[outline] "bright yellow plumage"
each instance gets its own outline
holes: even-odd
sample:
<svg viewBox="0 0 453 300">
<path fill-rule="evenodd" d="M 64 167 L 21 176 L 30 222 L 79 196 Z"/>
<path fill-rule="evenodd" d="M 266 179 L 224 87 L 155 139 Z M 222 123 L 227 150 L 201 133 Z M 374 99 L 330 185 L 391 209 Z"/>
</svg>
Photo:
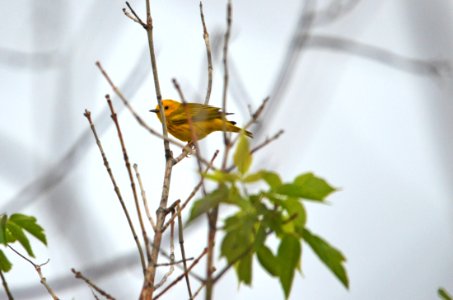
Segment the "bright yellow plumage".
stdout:
<svg viewBox="0 0 453 300">
<path fill-rule="evenodd" d="M 183 104 L 173 100 L 168 99 L 162 100 L 167 126 L 168 132 L 178 139 L 184 141 L 191 142 L 193 138 L 191 130 L 192 125 L 194 135 L 196 136 L 197 140 L 200 140 L 209 134 L 215 131 L 224 131 L 224 127 L 226 132 L 240 132 L 241 128 L 235 126 L 235 122 L 224 119 L 223 118 L 221 109 L 216 107 L 197 103 L 189 103 Z M 150 110 L 155 113 L 162 123 L 159 107 L 157 104 L 156 109 Z M 248 131 L 245 132 L 247 136 L 252 137 L 252 133 Z M 191 120 L 191 125 L 189 122 L 189 115 Z"/>
</svg>

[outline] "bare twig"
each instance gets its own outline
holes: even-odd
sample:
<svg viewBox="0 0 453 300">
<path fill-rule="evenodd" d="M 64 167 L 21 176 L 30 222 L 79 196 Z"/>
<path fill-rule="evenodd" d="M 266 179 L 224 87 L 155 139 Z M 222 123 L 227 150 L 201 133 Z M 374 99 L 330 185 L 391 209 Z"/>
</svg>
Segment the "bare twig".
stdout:
<svg viewBox="0 0 453 300">
<path fill-rule="evenodd" d="M 185 158 L 186 158 L 192 154 L 196 150 L 192 148 L 191 148 L 189 144 L 187 144 L 183 149 L 180 155 L 173 159 L 173 165 L 175 165 Z"/>
<path fill-rule="evenodd" d="M 115 126 L 117 130 L 118 137 L 120 142 L 126 169 L 128 173 L 135 205 L 140 226 L 142 232 L 142 236 L 144 241 L 148 262 L 150 262 L 150 252 L 148 236 L 144 225 L 141 212 L 136 188 L 128 155 L 126 147 L 119 122 L 111 100 L 109 95 L 106 95 L 106 99 L 111 113 L 111 117 L 114 122 Z M 139 240 L 138 242 L 140 255 L 143 256 L 143 251 Z"/>
<path fill-rule="evenodd" d="M 0 275 L 5 292 L 8 298 L 8 300 L 14 300 L 14 297 L 12 295 L 7 282 L 2 271 L 0 271 Z"/>
<path fill-rule="evenodd" d="M 252 154 L 256 152 L 266 146 L 280 137 L 284 132 L 284 130 L 280 129 L 277 133 L 270 137 L 268 137 L 261 143 L 256 146 L 250 150 L 251 155 Z M 231 172 L 235 167 L 235 165 L 231 165 L 224 171 L 229 172 Z"/>
<path fill-rule="evenodd" d="M 40 279 L 40 283 L 46 288 L 48 292 L 51 296 L 53 300 L 59 300 L 58 296 L 55 293 L 51 287 L 47 284 L 47 280 L 43 275 L 41 269 L 42 266 L 46 265 L 49 261 L 49 260 L 42 264 L 36 264 L 32 261 L 9 245 L 8 246 L 9 250 L 10 249 L 22 258 L 31 264 L 35 269 Z"/>
<path fill-rule="evenodd" d="M 206 27 L 204 15 L 203 10 L 203 5 L 201 0 L 199 6 L 200 10 L 200 14 L 203 28 L 203 37 L 205 42 L 207 55 L 208 75 L 208 79 L 207 90 L 204 104 L 209 104 L 210 97 L 212 89 L 213 75 L 212 54 L 209 37 L 209 34 Z"/>
<path fill-rule="evenodd" d="M 203 282 L 196 291 L 193 296 L 193 299 L 195 299 L 201 291 L 206 285 L 206 284 L 207 283 Z"/>
<path fill-rule="evenodd" d="M 96 294 L 94 290 L 93 289 L 91 290 L 93 297 L 97 300 L 99 300 L 99 298 Z"/>
<path fill-rule="evenodd" d="M 284 130 L 282 129 L 277 132 L 277 133 L 270 137 L 265 139 L 265 141 L 264 141 L 260 144 L 251 149 L 250 153 L 252 154 L 256 152 L 270 143 L 274 141 L 280 137 L 284 132 Z"/>
<path fill-rule="evenodd" d="M 224 38 L 223 56 L 224 78 L 222 100 L 222 117 L 224 121 L 223 123 L 224 153 L 222 164 L 222 169 L 223 171 L 226 167 L 229 151 L 231 144 L 227 135 L 226 128 L 226 105 L 227 99 L 229 74 L 228 73 L 228 46 L 230 37 L 232 20 L 232 5 L 231 0 L 228 0 L 227 7 L 227 26 Z M 213 290 L 214 288 L 213 273 L 215 269 L 214 262 L 215 239 L 217 228 L 218 210 L 218 206 L 217 206 L 207 213 L 208 223 L 208 248 L 206 268 L 206 287 L 205 300 L 211 300 L 213 297 Z"/>
<path fill-rule="evenodd" d="M 129 13 L 126 8 L 123 8 L 122 10 L 125 16 L 132 20 L 133 21 L 141 25 L 142 25 L 139 19 L 138 19 L 134 16 Z"/>
<path fill-rule="evenodd" d="M 135 11 L 127 1 L 126 0 L 126 4 L 129 9 L 133 15 L 133 16 L 130 15 L 124 7 L 123 9 L 123 13 L 128 17 L 135 22 L 139 23 L 140 25 L 146 29 L 146 23 L 144 23 Z"/>
<path fill-rule="evenodd" d="M 186 284 L 189 295 L 189 299 L 192 300 L 193 298 L 188 272 L 184 244 L 183 230 L 183 226 L 181 214 L 181 209 L 179 204 L 178 203 L 177 207 L 178 225 L 179 240 L 181 253 L 183 261 L 184 272 Z"/>
<path fill-rule="evenodd" d="M 153 240 L 153 244 L 151 256 L 151 262 L 147 268 L 144 283 L 140 297 L 143 300 L 151 300 L 154 290 L 154 283 L 156 271 L 155 263 L 157 263 L 162 237 L 162 233 L 161 229 L 165 220 L 165 212 L 167 205 L 170 186 L 173 163 L 173 155 L 170 149 L 168 140 L 164 139 L 164 148 L 166 163 L 161 197 L 158 209 L 156 213 L 156 225 L 157 229 Z M 157 63 L 155 54 L 153 34 L 153 21 L 151 15 L 151 9 L 150 0 L 146 0 L 146 27 L 153 74 L 155 91 L 162 122 L 162 131 L 165 138 L 168 138 L 168 134 L 167 127 L 159 81 Z"/>
<path fill-rule="evenodd" d="M 231 31 L 232 17 L 232 5 L 231 0 L 228 0 L 227 9 L 227 26 L 226 31 L 224 36 L 223 59 L 224 75 L 223 80 L 222 103 L 222 118 L 226 121 L 226 108 L 228 89 L 229 76 L 228 69 L 228 48 Z M 228 156 L 228 152 L 229 146 L 228 148 L 229 141 L 226 130 L 226 125 L 224 122 L 223 129 L 223 134 L 225 147 L 224 160 L 222 166 L 226 166 L 226 160 Z M 208 255 L 209 258 L 209 252 Z"/>
<path fill-rule="evenodd" d="M 316 34 L 311 36 L 307 41 L 306 47 L 326 49 L 334 51 L 339 51 L 363 57 L 364 58 L 371 59 L 390 66 L 407 72 L 430 75 L 440 77 L 445 75 L 451 73 L 451 66 L 448 61 L 434 61 L 417 59 L 413 59 L 390 51 L 386 49 L 370 45 L 349 39 L 333 36 Z"/>
<path fill-rule="evenodd" d="M 188 197 L 183 203 L 180 209 L 181 211 L 187 206 L 190 201 L 195 195 L 201 187 L 202 183 L 202 182 L 201 178 L 200 180 L 196 186 L 194 188 Z M 204 172 L 206 173 L 207 172 L 211 169 L 214 162 L 219 152 L 217 149 L 216 151 L 211 159 L 211 160 L 209 163 L 206 167 Z M 163 226 L 162 231 L 165 231 L 171 222 L 174 220 L 175 216 L 172 216 L 170 220 Z"/>
<path fill-rule="evenodd" d="M 171 283 L 161 292 L 153 298 L 153 300 L 157 300 L 160 297 L 166 292 L 170 289 L 177 283 L 184 278 L 185 274 L 191 271 L 193 267 L 195 267 L 201 259 L 207 252 L 207 248 L 206 247 L 203 251 L 194 261 L 189 267 L 186 272 L 185 272 L 179 276 Z"/>
<path fill-rule="evenodd" d="M 169 276 L 173 273 L 174 269 L 175 262 L 174 245 L 174 222 L 171 223 L 170 234 L 170 263 L 169 265 L 170 267 L 168 271 L 162 278 L 160 282 L 155 285 L 154 286 L 154 290 L 158 289 L 160 287 L 165 283 Z M 172 212 L 172 216 L 176 214 L 175 209 L 172 204 L 172 206 L 167 209 Z M 177 205 L 176 203 L 179 203 L 179 199 L 173 204 Z M 155 266 L 157 267 L 157 263 Z"/>
<path fill-rule="evenodd" d="M 96 285 L 90 280 L 86 277 L 79 271 L 77 271 L 73 268 L 71 268 L 72 273 L 74 273 L 75 277 L 75 278 L 83 280 L 86 284 L 95 290 L 100 294 L 106 298 L 110 300 L 115 300 L 115 298 L 108 293 L 103 290 Z"/>
<path fill-rule="evenodd" d="M 126 217 L 134 239 L 138 249 L 143 272 L 145 273 L 146 268 L 145 259 L 144 261 L 143 251 L 141 247 L 131 219 L 128 211 L 126 206 L 124 202 L 119 188 L 117 184 L 103 148 L 94 125 L 91 118 L 91 111 L 85 110 L 84 116 L 86 117 L 89 123 L 94 136 L 101 155 L 106 169 L 108 173 L 112 183 L 114 187 L 115 192 L 119 200 L 122 207 L 124 213 Z"/>
<path fill-rule="evenodd" d="M 186 261 L 190 261 L 194 259 L 195 258 L 191 257 L 189 258 L 183 259 L 172 262 L 166 263 L 160 263 L 156 264 L 156 267 L 168 266 L 180 264 L 185 262 Z"/>
<path fill-rule="evenodd" d="M 152 227 L 154 232 L 156 231 L 156 226 L 152 217 L 148 206 L 148 202 L 146 196 L 145 190 L 144 190 L 142 182 L 141 177 L 138 171 L 138 167 L 137 164 L 135 164 L 133 165 L 136 175 L 137 181 L 139 182 L 139 186 L 141 191 L 142 200 L 144 205 L 146 214 L 150 223 Z M 149 246 L 149 242 L 147 246 L 148 248 Z"/>
<path fill-rule="evenodd" d="M 204 280 L 202 277 L 197 274 L 196 274 L 193 272 L 189 272 L 189 275 L 195 279 L 200 282 L 203 282 Z M 174 264 L 182 270 L 184 270 L 184 269 L 183 265 L 181 268 L 180 263 L 184 262 L 183 261 L 181 258 L 181 260 L 175 261 Z M 161 255 L 162 255 L 168 259 L 170 259 L 170 255 L 167 253 L 162 249 L 160 249 L 160 251 Z M 161 263 L 156 266 L 166 265 L 170 265 L 170 263 Z M 186 261 L 191 261 L 195 259 L 192 256 L 191 258 L 187 258 Z"/>
<path fill-rule="evenodd" d="M 179 84 L 176 79 L 177 78 L 173 78 L 172 81 L 173 84 L 178 93 L 180 98 L 183 103 L 187 102 L 185 98 L 181 88 Z"/>
<path fill-rule="evenodd" d="M 268 97 L 266 97 L 262 102 L 260 106 L 258 107 L 254 113 L 251 113 L 251 115 L 250 120 L 243 126 L 244 130 L 248 129 L 252 124 L 256 123 L 258 119 L 264 110 L 265 107 L 270 98 Z M 234 139 L 232 143 L 234 145 L 237 141 L 239 139 L 240 135 L 237 135 Z"/>
</svg>

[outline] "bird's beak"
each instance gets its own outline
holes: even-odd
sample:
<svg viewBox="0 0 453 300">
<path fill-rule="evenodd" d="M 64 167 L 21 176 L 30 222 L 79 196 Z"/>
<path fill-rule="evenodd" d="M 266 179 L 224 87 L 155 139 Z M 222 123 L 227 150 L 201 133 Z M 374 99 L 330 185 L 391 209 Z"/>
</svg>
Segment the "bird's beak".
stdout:
<svg viewBox="0 0 453 300">
<path fill-rule="evenodd" d="M 148 111 L 155 113 L 158 113 L 160 111 L 157 109 L 152 109 Z"/>
</svg>

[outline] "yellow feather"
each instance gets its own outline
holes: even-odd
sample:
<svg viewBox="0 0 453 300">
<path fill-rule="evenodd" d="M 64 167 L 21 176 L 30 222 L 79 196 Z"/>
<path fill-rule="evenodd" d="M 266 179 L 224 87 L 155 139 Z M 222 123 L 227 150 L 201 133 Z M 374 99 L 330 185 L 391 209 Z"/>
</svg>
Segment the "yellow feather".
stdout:
<svg viewBox="0 0 453 300">
<path fill-rule="evenodd" d="M 224 127 L 227 132 L 240 132 L 242 129 L 234 125 L 236 123 L 223 118 L 223 114 L 220 108 L 197 103 L 189 103 L 183 104 L 173 100 L 168 99 L 162 100 L 167 126 L 168 132 L 178 139 L 184 141 L 191 142 L 194 134 L 197 140 L 200 140 L 215 131 L 224 131 Z M 160 112 L 158 104 L 155 109 L 150 111 L 155 113 L 162 123 Z M 246 130 L 245 132 L 247 136 L 252 137 L 252 133 Z M 193 131 L 191 131 L 191 125 Z"/>
</svg>

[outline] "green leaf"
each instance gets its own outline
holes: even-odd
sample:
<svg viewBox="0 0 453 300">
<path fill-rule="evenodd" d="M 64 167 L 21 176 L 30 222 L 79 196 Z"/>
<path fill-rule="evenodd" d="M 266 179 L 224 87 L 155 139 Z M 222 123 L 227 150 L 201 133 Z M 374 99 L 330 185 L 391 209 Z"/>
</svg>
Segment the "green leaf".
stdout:
<svg viewBox="0 0 453 300">
<path fill-rule="evenodd" d="M 7 229 L 11 234 L 14 239 L 15 240 L 19 241 L 19 242 L 24 248 L 27 252 L 29 256 L 34 257 L 34 254 L 31 247 L 30 243 L 23 230 L 20 226 L 10 220 L 7 223 Z"/>
<path fill-rule="evenodd" d="M 252 260 L 253 256 L 251 251 L 241 259 L 239 261 L 237 265 L 236 270 L 239 282 L 250 286 L 252 281 Z"/>
<path fill-rule="evenodd" d="M 266 210 L 263 214 L 263 218 L 261 222 L 262 226 L 269 228 L 273 231 L 278 235 L 282 232 L 283 228 L 283 218 L 281 212 L 273 210 L 266 209 Z"/>
<path fill-rule="evenodd" d="M 198 200 L 193 204 L 188 222 L 189 223 L 201 215 L 208 212 L 210 210 L 215 207 L 228 198 L 228 188 L 224 185 L 220 185 L 217 189 Z"/>
<path fill-rule="evenodd" d="M 282 205 L 287 212 L 288 212 L 289 218 L 291 218 L 294 225 L 295 232 L 299 235 L 301 239 L 303 235 L 303 231 L 306 223 L 306 212 L 304 207 L 302 203 L 295 198 L 290 197 L 284 201 L 282 201 Z"/>
<path fill-rule="evenodd" d="M 4 251 L 0 250 L 0 271 L 4 272 L 8 272 L 11 269 L 12 265 L 9 261 L 6 256 L 3 252 Z"/>
<path fill-rule="evenodd" d="M 303 194 L 301 197 L 303 198 L 322 201 L 330 194 L 336 190 L 336 189 L 329 185 L 324 179 L 317 177 L 312 173 L 306 173 L 299 176 L 295 178 L 294 183 L 295 184 L 303 188 Z"/>
<path fill-rule="evenodd" d="M 247 198 L 243 198 L 238 189 L 235 185 L 232 185 L 230 189 L 229 188 L 229 193 L 227 198 L 225 202 L 229 204 L 235 205 L 241 208 L 242 210 L 252 212 L 255 210 L 252 204 Z"/>
<path fill-rule="evenodd" d="M 338 250 L 329 244 L 324 240 L 320 237 L 313 234 L 307 229 L 304 229 L 303 238 L 313 250 L 320 259 L 334 274 L 346 288 L 349 288 L 349 282 L 347 274 L 343 264 L 346 260 L 342 253 Z"/>
<path fill-rule="evenodd" d="M 453 297 L 443 288 L 439 288 L 438 290 L 438 294 L 441 299 L 444 300 L 453 300 Z"/>
<path fill-rule="evenodd" d="M 251 183 L 256 182 L 262 179 L 263 179 L 262 173 L 260 170 L 259 172 L 253 173 L 248 175 L 242 179 L 242 182 L 247 183 Z"/>
<path fill-rule="evenodd" d="M 249 143 L 244 133 L 242 132 L 239 139 L 238 143 L 236 147 L 236 150 L 234 154 L 233 159 L 235 165 L 238 169 L 241 174 L 245 174 L 248 170 L 251 164 L 252 160 L 252 158 L 249 147 Z"/>
<path fill-rule="evenodd" d="M 252 247 L 252 243 L 253 237 L 252 233 L 246 229 L 242 230 L 235 230 L 227 233 L 222 241 L 221 248 L 221 255 L 227 259 L 228 263 L 232 263 L 236 260 L 242 255 L 244 255 Z"/>
<path fill-rule="evenodd" d="M 221 256 L 225 257 L 230 264 L 237 260 L 240 257 L 244 255 L 249 251 L 253 251 L 255 234 L 254 233 L 255 225 L 257 222 L 256 216 L 257 215 L 242 211 L 239 212 L 225 220 L 224 229 L 226 233 L 221 243 Z"/>
<path fill-rule="evenodd" d="M 2 215 L 0 219 L 0 244 L 4 244 L 5 245 L 7 244 L 6 231 L 7 215 L 5 214 L 6 215 Z"/>
<path fill-rule="evenodd" d="M 271 275 L 275 277 L 279 276 L 279 262 L 277 258 L 267 246 L 263 245 L 257 249 L 257 257 L 259 262 L 264 269 Z"/>
<path fill-rule="evenodd" d="M 37 224 L 37 219 L 34 217 L 16 213 L 10 216 L 10 222 L 13 222 L 18 225 L 24 229 L 39 240 L 44 244 L 47 245 L 47 242 L 44 230 L 41 226 Z"/>
<path fill-rule="evenodd" d="M 270 189 L 275 189 L 281 185 L 282 185 L 282 181 L 277 173 L 269 171 L 261 171 L 262 175 L 262 177 L 267 184 L 272 188 Z"/>
<path fill-rule="evenodd" d="M 286 234 L 281 241 L 279 246 L 277 255 L 279 263 L 279 276 L 280 282 L 283 288 L 286 300 L 289 297 L 294 277 L 294 274 L 297 268 L 301 255 L 301 245 L 299 239 L 293 235 Z"/>
<path fill-rule="evenodd" d="M 221 183 L 229 182 L 233 183 L 240 179 L 239 178 L 238 174 L 234 173 L 228 173 L 217 170 L 210 173 L 204 173 L 203 176 L 204 178 Z"/>
</svg>

